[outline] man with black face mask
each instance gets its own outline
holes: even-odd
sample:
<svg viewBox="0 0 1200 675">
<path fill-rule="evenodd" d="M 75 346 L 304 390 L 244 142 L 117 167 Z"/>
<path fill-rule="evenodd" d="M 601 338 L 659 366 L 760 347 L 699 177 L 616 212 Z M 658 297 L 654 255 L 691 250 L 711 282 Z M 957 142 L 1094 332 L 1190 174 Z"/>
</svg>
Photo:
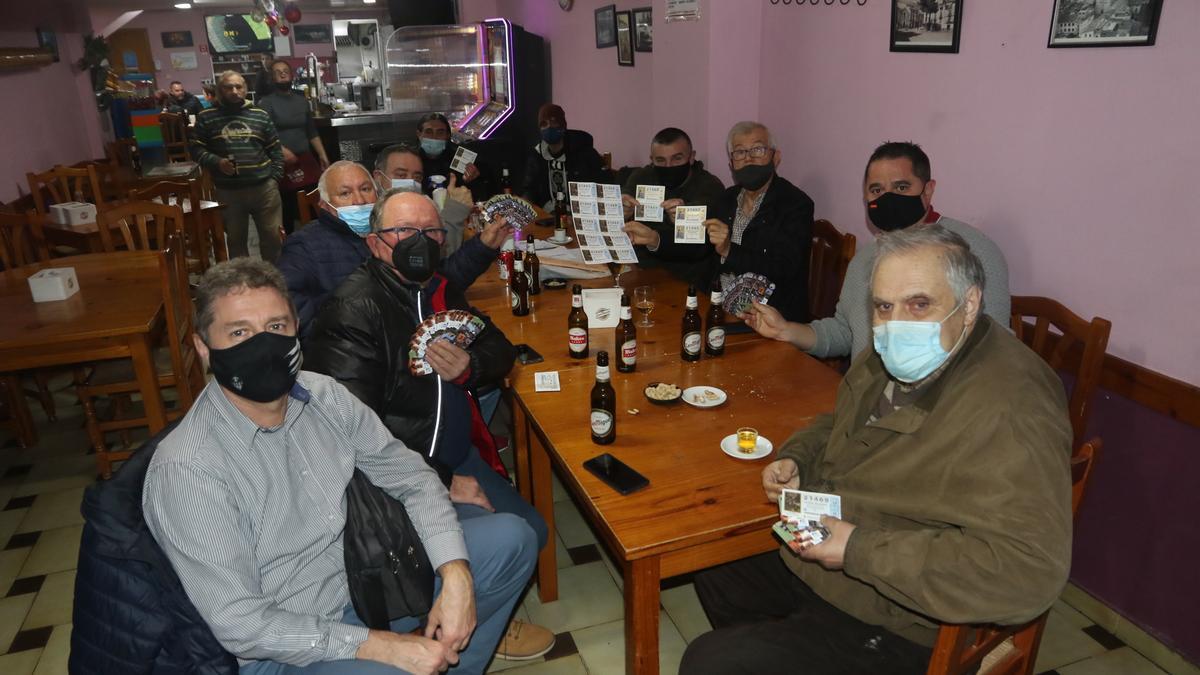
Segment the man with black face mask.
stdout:
<svg viewBox="0 0 1200 675">
<path fill-rule="evenodd" d="M 933 209 L 932 202 L 936 182 L 931 176 L 931 162 L 920 146 L 911 142 L 887 142 L 875 149 L 868 161 L 863 180 L 863 199 L 871 230 L 877 234 L 937 223 L 962 237 L 982 263 L 986 282 L 983 291 L 983 311 L 998 325 L 1007 329 L 1010 319 L 1010 301 L 1007 264 L 1001 249 L 983 233 L 967 224 L 941 215 Z M 870 264 L 875 251 L 875 241 L 860 244 L 847 270 L 834 316 L 807 323 L 798 323 L 767 307 L 755 305 L 744 318 L 747 324 L 766 337 L 788 342 L 820 358 L 856 357 L 870 349 L 872 337 L 869 286 Z"/>
<path fill-rule="evenodd" d="M 376 203 L 370 218 L 371 233 L 364 239 L 372 256 L 346 279 L 322 306 L 304 343 L 305 367 L 336 378 L 380 417 L 395 436 L 419 452 L 438 471 L 462 520 L 497 512 L 521 516 L 537 536 L 539 548 L 549 536 L 545 521 L 490 464 L 499 458 L 472 391 L 500 383 L 516 359 L 516 349 L 491 321 L 468 305 L 463 288 L 437 273 L 440 250 L 446 231 L 430 198 L 400 189 L 385 193 Z M 440 339 L 430 342 L 425 356 L 434 373 L 414 376 L 409 367 L 409 341 L 425 319 L 435 313 L 451 309 L 466 310 L 483 319 L 485 327 L 467 350 Z M 523 659 L 541 655 L 554 644 L 552 632 L 514 620 L 497 653 L 502 658 Z"/>
<path fill-rule="evenodd" d="M 546 103 L 538 110 L 539 140 L 531 149 L 526 162 L 521 196 L 533 203 L 552 211 L 556 193 L 561 192 L 566 198 L 568 182 L 607 182 L 611 180 L 609 173 L 604 167 L 602 159 L 595 149 L 592 134 L 576 129 L 568 129 L 563 108 L 553 103 Z"/>
<path fill-rule="evenodd" d="M 295 194 L 298 190 L 311 191 L 315 186 L 320 175 L 330 164 L 305 97 L 293 89 L 293 71 L 289 63 L 281 58 L 270 63 L 269 69 L 273 90 L 258 100 L 259 106 L 270 115 L 277 129 L 282 148 L 284 163 L 284 177 L 281 183 L 281 194 L 283 198 L 283 220 L 285 231 L 289 233 L 293 231 L 298 214 L 298 207 Z"/>
<path fill-rule="evenodd" d="M 741 273 L 761 274 L 776 285 L 769 302 L 790 320 L 806 320 L 808 316 L 808 275 L 814 205 L 808 195 L 775 173 L 783 155 L 773 142 L 769 129 L 759 122 L 743 121 L 732 126 L 727 139 L 730 167 L 735 185 L 725 190 L 708 210 L 709 219 L 705 222 L 708 244 L 675 244 L 672 237 L 664 237 L 637 221 L 626 223 L 626 231 L 635 244 L 642 245 L 663 259 L 689 263 L 690 282 L 706 290 L 718 274 L 722 288 L 728 288 Z"/>
</svg>

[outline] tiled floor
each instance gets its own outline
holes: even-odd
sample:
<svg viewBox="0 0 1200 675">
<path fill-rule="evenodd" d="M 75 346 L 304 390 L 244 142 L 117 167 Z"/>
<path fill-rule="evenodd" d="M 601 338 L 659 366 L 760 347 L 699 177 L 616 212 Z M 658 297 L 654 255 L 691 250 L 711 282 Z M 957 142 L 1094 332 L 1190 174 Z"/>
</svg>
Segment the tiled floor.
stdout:
<svg viewBox="0 0 1200 675">
<path fill-rule="evenodd" d="M 40 425 L 41 445 L 24 451 L 0 431 L 0 674 L 15 675 L 65 673 L 70 640 L 73 587 L 82 520 L 78 512 L 83 488 L 93 481 L 95 472 L 78 406 L 68 391 L 59 394 L 59 421 L 47 424 L 35 402 L 30 406 Z M 555 481 L 560 600 L 543 605 L 531 589 L 519 610 L 521 616 L 553 630 L 559 637 L 554 651 L 536 662 L 495 662 L 490 671 L 514 675 L 621 674 L 624 649 L 621 580 L 614 564 L 567 495 Z M 1036 671 L 1063 675 L 1156 674 L 1164 672 L 1061 600 L 1051 612 Z M 710 628 L 691 584 L 669 579 L 664 585 L 660 623 L 661 673 L 675 673 L 687 642 Z"/>
</svg>

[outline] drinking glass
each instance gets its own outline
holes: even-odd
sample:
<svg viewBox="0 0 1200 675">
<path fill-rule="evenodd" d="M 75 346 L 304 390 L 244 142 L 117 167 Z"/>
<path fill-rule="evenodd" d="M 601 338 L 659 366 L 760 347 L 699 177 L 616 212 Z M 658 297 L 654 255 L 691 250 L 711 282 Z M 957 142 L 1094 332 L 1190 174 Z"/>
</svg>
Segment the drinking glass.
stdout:
<svg viewBox="0 0 1200 675">
<path fill-rule="evenodd" d="M 757 444 L 758 434 L 756 429 L 748 427 L 742 427 L 737 430 L 737 445 L 740 452 L 747 454 L 751 454 L 755 452 Z"/>
<path fill-rule="evenodd" d="M 634 305 L 640 315 L 640 319 L 636 325 L 640 327 L 652 327 L 654 324 L 650 317 L 655 305 L 654 290 L 652 286 L 640 286 L 635 288 L 634 295 Z"/>
</svg>

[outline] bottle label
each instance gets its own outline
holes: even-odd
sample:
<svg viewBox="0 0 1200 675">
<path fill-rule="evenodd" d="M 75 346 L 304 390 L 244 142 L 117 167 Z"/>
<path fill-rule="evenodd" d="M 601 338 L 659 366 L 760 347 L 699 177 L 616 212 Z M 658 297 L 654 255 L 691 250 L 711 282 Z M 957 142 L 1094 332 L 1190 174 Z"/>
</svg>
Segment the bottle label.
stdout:
<svg viewBox="0 0 1200 675">
<path fill-rule="evenodd" d="M 721 327 L 716 327 L 709 329 L 707 336 L 708 346 L 712 349 L 719 349 L 723 347 L 726 335 L 725 330 Z"/>
<path fill-rule="evenodd" d="M 626 365 L 632 365 L 636 364 L 637 356 L 637 344 L 636 340 L 628 340 L 621 345 L 621 356 L 622 362 Z"/>
<path fill-rule="evenodd" d="M 621 319 L 627 320 L 631 319 L 632 315 L 631 311 L 631 307 L 627 306 L 621 306 Z"/>
<path fill-rule="evenodd" d="M 697 332 L 689 332 L 684 337 L 683 344 L 685 352 L 689 354 L 699 354 L 701 349 L 702 343 L 701 333 Z"/>
<path fill-rule="evenodd" d="M 581 295 L 573 295 L 572 300 L 572 307 L 583 307 Z"/>
<path fill-rule="evenodd" d="M 711 304 L 721 304 L 723 301 L 723 293 L 720 291 L 713 291 L 710 297 Z"/>
<path fill-rule="evenodd" d="M 575 328 L 569 328 L 569 347 L 572 352 L 582 352 L 586 350 L 588 345 L 588 334 L 586 330 L 577 327 Z"/>
<path fill-rule="evenodd" d="M 686 307 L 688 309 L 694 309 L 698 308 L 698 299 L 694 296 L 687 296 Z"/>
<path fill-rule="evenodd" d="M 590 424 L 593 435 L 598 436 L 606 436 L 611 432 L 613 425 L 613 416 L 610 412 L 600 409 L 592 409 L 590 417 Z"/>
<path fill-rule="evenodd" d="M 596 366 L 596 380 L 599 381 L 606 382 L 610 380 L 610 370 L 609 366 Z"/>
<path fill-rule="evenodd" d="M 524 261 L 521 259 L 515 259 L 513 263 L 513 267 L 514 271 L 520 272 L 524 272 Z"/>
<path fill-rule="evenodd" d="M 511 298 L 511 305 L 513 309 L 517 308 L 520 302 L 519 296 L 515 291 L 510 294 Z"/>
</svg>

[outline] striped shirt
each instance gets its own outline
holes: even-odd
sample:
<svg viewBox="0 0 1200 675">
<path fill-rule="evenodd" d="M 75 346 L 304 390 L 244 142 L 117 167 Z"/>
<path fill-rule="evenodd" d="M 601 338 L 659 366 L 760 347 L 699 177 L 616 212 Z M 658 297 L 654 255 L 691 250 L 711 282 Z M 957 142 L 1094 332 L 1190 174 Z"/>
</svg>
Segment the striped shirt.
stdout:
<svg viewBox="0 0 1200 675">
<path fill-rule="evenodd" d="M 197 116 L 195 127 L 191 135 L 191 152 L 195 161 L 209 171 L 216 186 L 227 188 L 240 188 L 259 184 L 268 179 L 280 180 L 283 175 L 283 155 L 276 128 L 267 112 L 247 102 L 242 108 L 233 110 L 220 106 L 201 111 Z M 231 158 L 236 162 L 237 173 L 231 176 L 219 171 L 218 164 L 222 158 Z"/>
<path fill-rule="evenodd" d="M 231 403 L 214 380 L 208 384 L 177 428 L 160 443 L 144 482 L 143 505 L 147 525 L 170 560 L 189 597 L 223 646 L 244 664 L 255 659 L 302 665 L 320 661 L 354 658 L 359 644 L 367 638 L 367 628 L 342 623 L 343 609 L 350 603 L 342 539 L 346 519 L 345 490 L 356 465 L 375 483 L 405 504 L 435 569 L 452 560 L 468 559 L 462 532 L 444 485 L 421 457 L 392 436 L 374 413 L 338 383 L 323 375 L 302 371 L 290 394 L 282 425 L 262 430 Z"/>
</svg>

